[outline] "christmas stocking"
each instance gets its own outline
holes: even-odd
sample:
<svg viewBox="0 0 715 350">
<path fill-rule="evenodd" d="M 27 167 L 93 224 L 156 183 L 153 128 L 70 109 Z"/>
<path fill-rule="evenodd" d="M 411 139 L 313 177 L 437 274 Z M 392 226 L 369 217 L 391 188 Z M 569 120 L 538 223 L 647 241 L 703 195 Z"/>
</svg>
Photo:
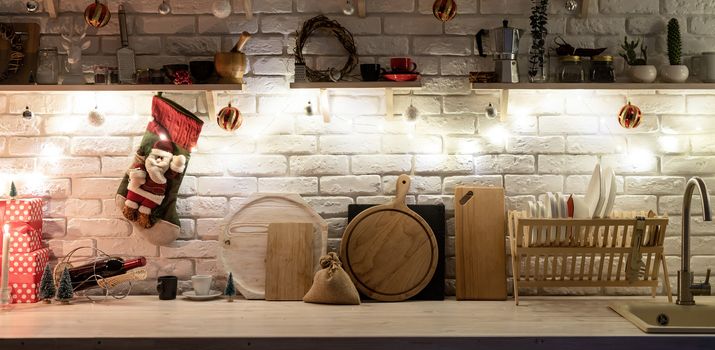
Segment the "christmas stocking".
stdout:
<svg viewBox="0 0 715 350">
<path fill-rule="evenodd" d="M 193 114 L 174 102 L 156 95 L 152 102 L 152 113 L 153 119 L 148 125 L 140 146 L 135 156 L 134 162 L 121 183 L 117 193 L 116 202 L 125 217 L 132 222 L 139 233 L 152 243 L 158 245 L 167 245 L 178 237 L 180 229 L 176 206 L 177 194 L 190 156 L 190 152 L 195 145 L 201 131 L 203 122 Z"/>
</svg>

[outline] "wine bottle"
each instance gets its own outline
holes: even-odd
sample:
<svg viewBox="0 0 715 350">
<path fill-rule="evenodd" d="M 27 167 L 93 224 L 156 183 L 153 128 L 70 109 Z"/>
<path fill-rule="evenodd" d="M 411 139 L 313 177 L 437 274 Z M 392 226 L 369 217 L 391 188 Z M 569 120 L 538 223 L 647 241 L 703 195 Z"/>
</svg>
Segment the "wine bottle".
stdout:
<svg viewBox="0 0 715 350">
<path fill-rule="evenodd" d="M 132 269 L 146 265 L 146 259 L 143 257 L 127 260 L 117 257 L 111 257 L 105 259 L 69 269 L 72 285 L 75 291 L 86 289 L 92 287 L 97 286 L 97 280 L 101 278 L 107 278 L 123 274 Z"/>
</svg>

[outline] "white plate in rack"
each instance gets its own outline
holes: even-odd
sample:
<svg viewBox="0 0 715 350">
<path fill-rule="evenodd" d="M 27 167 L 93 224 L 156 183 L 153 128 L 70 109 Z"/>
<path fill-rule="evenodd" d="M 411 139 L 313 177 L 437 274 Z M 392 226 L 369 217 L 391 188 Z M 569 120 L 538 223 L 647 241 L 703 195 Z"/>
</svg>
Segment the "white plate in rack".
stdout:
<svg viewBox="0 0 715 350">
<path fill-rule="evenodd" d="M 616 195 L 617 189 L 617 185 L 616 176 L 614 170 L 610 167 L 604 168 L 604 187 L 603 191 L 605 194 L 605 198 L 603 207 L 601 211 L 601 217 L 604 218 L 610 217 L 614 206 Z"/>
<path fill-rule="evenodd" d="M 593 171 L 592 176 L 588 185 L 586 194 L 584 198 L 588 209 L 588 214 L 590 218 L 597 218 L 600 216 L 604 200 L 604 194 L 603 184 L 601 178 L 601 169 L 600 164 L 596 164 Z"/>
</svg>

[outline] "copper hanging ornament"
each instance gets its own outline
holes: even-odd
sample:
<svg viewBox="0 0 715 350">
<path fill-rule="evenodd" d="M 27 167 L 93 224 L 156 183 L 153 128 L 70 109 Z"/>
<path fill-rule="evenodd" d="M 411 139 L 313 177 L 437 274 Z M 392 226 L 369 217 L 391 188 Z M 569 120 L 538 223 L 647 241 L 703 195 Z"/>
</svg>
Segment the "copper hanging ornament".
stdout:
<svg viewBox="0 0 715 350">
<path fill-rule="evenodd" d="M 111 17 L 111 13 L 107 5 L 100 3 L 99 0 L 95 0 L 94 3 L 87 6 L 84 13 L 84 18 L 87 24 L 98 29 L 107 25 Z"/>
<path fill-rule="evenodd" d="M 639 107 L 633 105 L 629 102 L 620 109 L 618 116 L 618 120 L 620 125 L 624 128 L 629 129 L 638 127 L 640 125 L 642 118 L 642 113 Z"/>
<path fill-rule="evenodd" d="M 233 131 L 237 129 L 241 126 L 243 120 L 240 111 L 229 103 L 227 107 L 222 108 L 217 115 L 217 122 L 219 126 L 223 129 L 227 131 Z"/>
<path fill-rule="evenodd" d="M 454 0 L 436 0 L 432 6 L 434 16 L 439 20 L 443 22 L 446 22 L 450 20 L 455 17 L 457 10 L 457 5 Z"/>
</svg>

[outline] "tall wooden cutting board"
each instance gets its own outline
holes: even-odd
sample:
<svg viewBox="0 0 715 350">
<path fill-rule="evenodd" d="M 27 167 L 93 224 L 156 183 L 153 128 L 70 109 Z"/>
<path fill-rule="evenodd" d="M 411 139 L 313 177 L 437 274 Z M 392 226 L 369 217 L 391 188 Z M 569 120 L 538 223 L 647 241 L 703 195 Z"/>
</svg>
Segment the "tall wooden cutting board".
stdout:
<svg viewBox="0 0 715 350">
<path fill-rule="evenodd" d="M 458 300 L 505 300 L 507 296 L 506 275 L 505 224 L 504 188 L 458 186 L 455 189 L 456 252 L 456 296 Z"/>
<path fill-rule="evenodd" d="M 313 256 L 313 223 L 271 223 L 268 230 L 266 258 L 265 295 L 265 300 L 277 300 L 300 301 L 310 288 L 312 283 L 314 269 Z"/>
<path fill-rule="evenodd" d="M 319 258 L 327 252 L 327 222 L 316 212 L 297 194 L 281 194 L 255 193 L 249 197 L 236 213 L 228 217 L 225 226 L 219 237 L 219 256 L 225 270 L 233 273 L 237 289 L 246 299 L 264 299 L 265 291 L 267 240 L 269 224 L 285 222 L 300 223 L 311 223 L 313 227 L 313 261 L 314 271 L 319 270 Z"/>
<path fill-rule="evenodd" d="M 408 208 L 404 200 L 410 184 L 410 178 L 406 175 L 399 175 L 397 182 L 396 197 L 392 202 L 367 209 L 350 222 L 346 229 L 341 242 L 341 257 L 344 269 L 350 276 L 359 291 L 371 298 L 383 301 L 400 301 L 408 299 L 420 292 L 431 280 L 439 259 L 437 242 L 431 229 L 424 219 Z"/>
</svg>

